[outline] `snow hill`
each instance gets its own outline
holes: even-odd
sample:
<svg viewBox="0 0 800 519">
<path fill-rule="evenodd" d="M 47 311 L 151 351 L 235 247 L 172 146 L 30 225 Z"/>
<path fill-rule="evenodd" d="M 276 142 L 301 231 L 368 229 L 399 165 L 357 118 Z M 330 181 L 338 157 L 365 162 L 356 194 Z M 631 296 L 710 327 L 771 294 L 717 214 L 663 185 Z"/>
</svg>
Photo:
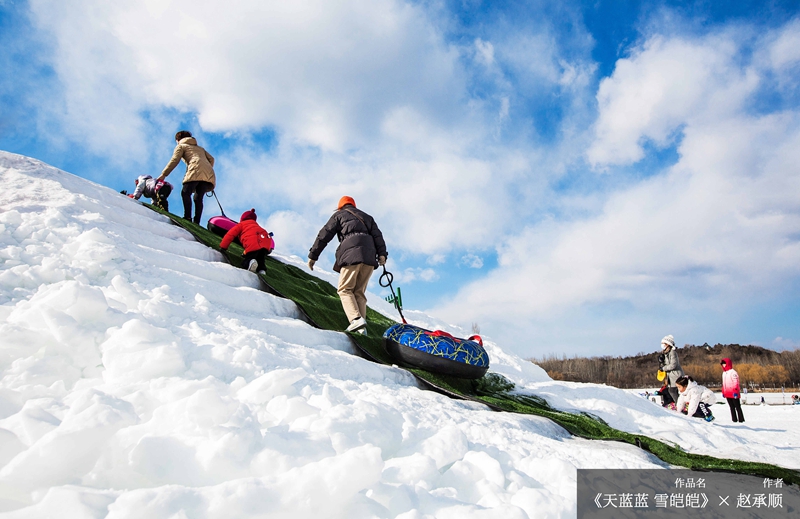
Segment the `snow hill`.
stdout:
<svg viewBox="0 0 800 519">
<path fill-rule="evenodd" d="M 0 518 L 257 518 L 514 518 L 575 517 L 576 468 L 651 468 L 665 465 L 647 453 L 626 444 L 577 439 L 544 418 L 503 413 L 420 389 L 408 372 L 355 357 L 350 341 L 340 333 L 314 329 L 301 321 L 295 304 L 260 291 L 257 276 L 224 263 L 222 257 L 155 212 L 109 189 L 28 158 L 0 151 Z M 493 368 L 515 382 L 519 389 L 544 397 L 556 408 L 594 412 L 614 427 L 675 443 L 689 451 L 800 468 L 800 432 L 728 423 L 726 408 L 714 406 L 719 421 L 710 424 L 669 413 L 636 394 L 608 387 L 551 381 L 542 370 L 486 341 Z M 419 312 L 408 312 L 418 324 L 466 334 Z M 800 405 L 780 416 L 796 420 Z M 375 295 L 369 303 L 391 314 Z M 302 264 L 302 259 L 277 256 L 284 261 Z"/>
</svg>

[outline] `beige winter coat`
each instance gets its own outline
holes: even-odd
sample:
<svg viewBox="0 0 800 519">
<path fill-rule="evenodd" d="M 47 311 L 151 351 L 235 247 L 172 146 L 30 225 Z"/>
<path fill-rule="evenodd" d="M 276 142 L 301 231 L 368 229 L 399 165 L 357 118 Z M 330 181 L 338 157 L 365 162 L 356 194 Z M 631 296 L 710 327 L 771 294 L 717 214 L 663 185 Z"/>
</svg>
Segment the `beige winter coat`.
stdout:
<svg viewBox="0 0 800 519">
<path fill-rule="evenodd" d="M 187 170 L 182 182 L 202 181 L 209 182 L 215 187 L 216 183 L 215 173 L 213 168 L 214 158 L 203 148 L 197 145 L 197 141 L 192 137 L 187 137 L 180 140 L 175 149 L 171 159 L 161 174 L 160 178 L 164 178 L 169 175 L 182 159 L 187 165 Z"/>
</svg>

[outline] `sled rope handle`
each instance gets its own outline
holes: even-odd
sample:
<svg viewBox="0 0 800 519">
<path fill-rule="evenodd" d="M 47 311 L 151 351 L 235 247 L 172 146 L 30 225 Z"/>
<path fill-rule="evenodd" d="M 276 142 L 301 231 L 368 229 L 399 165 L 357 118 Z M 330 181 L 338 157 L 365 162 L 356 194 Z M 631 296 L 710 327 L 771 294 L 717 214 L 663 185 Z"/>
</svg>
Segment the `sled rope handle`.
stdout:
<svg viewBox="0 0 800 519">
<path fill-rule="evenodd" d="M 398 311 L 402 320 L 403 324 L 408 324 L 402 313 L 402 308 L 395 294 L 395 292 L 392 286 L 393 276 L 391 272 L 387 271 L 385 265 L 383 265 L 383 273 L 379 279 L 379 285 L 384 288 L 389 287 L 392 294 L 393 303 L 395 307 Z M 384 277 L 387 280 L 384 284 Z"/>
<path fill-rule="evenodd" d="M 208 194 L 205 195 L 208 197 L 209 197 L 213 196 L 216 200 L 223 216 L 227 218 L 217 196 L 215 192 L 215 190 L 212 190 L 210 195 Z"/>
</svg>

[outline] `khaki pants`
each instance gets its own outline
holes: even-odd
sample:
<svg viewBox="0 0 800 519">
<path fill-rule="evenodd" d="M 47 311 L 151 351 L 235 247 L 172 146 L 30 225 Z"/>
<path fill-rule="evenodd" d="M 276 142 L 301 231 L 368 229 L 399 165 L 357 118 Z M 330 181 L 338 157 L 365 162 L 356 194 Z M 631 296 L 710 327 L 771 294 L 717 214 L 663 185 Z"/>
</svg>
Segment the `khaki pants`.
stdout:
<svg viewBox="0 0 800 519">
<path fill-rule="evenodd" d="M 341 267 L 337 293 L 338 291 L 345 313 L 350 322 L 359 317 L 366 317 L 366 312 L 367 300 L 365 293 L 368 283 L 374 270 L 373 266 L 366 264 L 358 264 L 354 265 L 346 266 Z"/>
</svg>

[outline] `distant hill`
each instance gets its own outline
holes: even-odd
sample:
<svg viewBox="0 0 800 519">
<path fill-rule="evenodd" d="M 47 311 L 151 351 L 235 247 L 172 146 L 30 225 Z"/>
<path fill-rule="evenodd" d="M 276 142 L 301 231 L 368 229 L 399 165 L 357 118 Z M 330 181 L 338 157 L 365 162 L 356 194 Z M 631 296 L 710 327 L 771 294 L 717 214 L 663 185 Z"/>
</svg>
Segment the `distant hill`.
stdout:
<svg viewBox="0 0 800 519">
<path fill-rule="evenodd" d="M 684 371 L 699 383 L 711 387 L 720 387 L 722 369 L 718 362 L 723 358 L 730 358 L 740 377 L 742 384 L 752 390 L 786 387 L 800 387 L 800 350 L 779 352 L 755 345 L 723 344 L 697 346 L 688 344 L 678 349 L 679 358 Z M 624 388 L 634 388 L 651 387 L 660 385 L 656 378 L 659 351 L 627 357 L 575 357 L 571 358 L 552 356 L 530 360 L 545 369 L 554 380 L 599 383 Z"/>
</svg>

